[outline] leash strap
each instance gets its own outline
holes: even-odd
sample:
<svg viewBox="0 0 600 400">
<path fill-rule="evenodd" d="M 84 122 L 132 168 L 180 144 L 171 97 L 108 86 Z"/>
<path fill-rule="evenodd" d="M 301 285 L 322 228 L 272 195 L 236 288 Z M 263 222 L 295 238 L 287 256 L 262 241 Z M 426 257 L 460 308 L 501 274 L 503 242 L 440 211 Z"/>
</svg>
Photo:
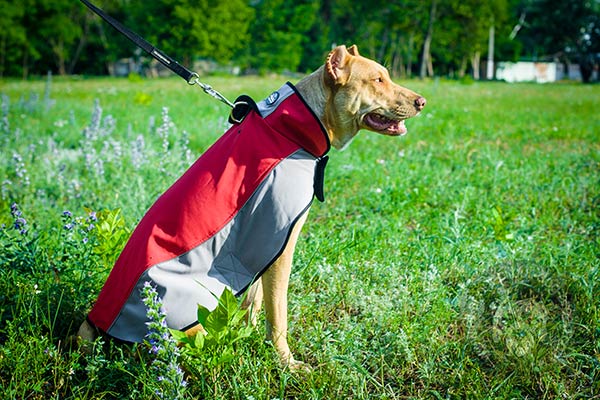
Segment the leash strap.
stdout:
<svg viewBox="0 0 600 400">
<path fill-rule="evenodd" d="M 233 108 L 235 105 L 209 85 L 199 81 L 199 75 L 183 66 L 160 50 L 155 47 L 136 33 L 130 30 L 118 21 L 87 0 L 79 0 L 85 5 L 109 24 L 139 47 L 172 71 L 184 79 L 188 84 L 192 85 L 197 84 L 208 94 Z"/>
</svg>

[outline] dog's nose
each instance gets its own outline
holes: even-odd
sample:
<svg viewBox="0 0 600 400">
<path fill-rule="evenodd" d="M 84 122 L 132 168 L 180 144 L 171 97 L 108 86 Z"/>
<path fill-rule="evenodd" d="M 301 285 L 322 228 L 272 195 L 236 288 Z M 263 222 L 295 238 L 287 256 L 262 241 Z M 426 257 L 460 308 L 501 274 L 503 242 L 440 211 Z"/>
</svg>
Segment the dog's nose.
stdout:
<svg viewBox="0 0 600 400">
<path fill-rule="evenodd" d="M 418 97 L 415 101 L 415 107 L 416 107 L 418 111 L 420 111 L 425 107 L 426 103 L 426 99 L 423 97 Z"/>
</svg>

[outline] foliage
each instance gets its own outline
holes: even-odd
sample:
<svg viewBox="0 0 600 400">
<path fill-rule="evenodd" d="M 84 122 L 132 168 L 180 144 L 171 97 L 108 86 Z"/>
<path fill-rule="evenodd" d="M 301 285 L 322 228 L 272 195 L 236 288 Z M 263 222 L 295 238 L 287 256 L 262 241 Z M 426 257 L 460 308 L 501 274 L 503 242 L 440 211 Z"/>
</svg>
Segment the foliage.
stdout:
<svg viewBox="0 0 600 400">
<path fill-rule="evenodd" d="M 255 7 L 257 17 L 252 24 L 251 31 L 252 40 L 248 43 L 248 50 L 247 60 L 249 66 L 263 72 L 268 71 L 296 71 L 302 60 L 304 49 L 310 43 L 306 34 L 317 22 L 319 1 L 313 0 L 294 1 L 289 0 L 265 0 L 257 3 Z M 324 59 L 321 54 L 319 59 Z"/>
<path fill-rule="evenodd" d="M 581 64 L 584 80 L 590 79 L 593 68 L 598 65 L 597 55 L 600 44 L 600 6 L 597 1 L 580 0 L 558 3 L 548 0 L 496 0 L 484 2 L 473 0 L 405 0 L 392 2 L 380 0 L 297 1 L 285 0 L 234 1 L 196 0 L 160 0 L 149 2 L 114 0 L 97 0 L 99 6 L 168 54 L 188 66 L 201 59 L 239 66 L 249 72 L 310 71 L 322 64 L 324 56 L 333 44 L 357 44 L 364 54 L 386 62 L 393 76 L 410 77 L 425 57 L 424 45 L 430 46 L 432 74 L 462 78 L 470 69 L 476 79 L 480 59 L 487 55 L 490 27 L 494 27 L 496 45 L 493 56 L 497 60 L 515 60 L 522 57 L 537 60 L 559 57 L 563 62 L 575 62 Z M 151 60 L 115 30 L 95 16 L 80 3 L 66 0 L 26 0 L 22 2 L 0 2 L 3 12 L 0 21 L 0 75 L 44 74 L 49 70 L 60 73 L 112 74 L 114 63 L 121 58 L 133 58 L 146 68 Z"/>
<path fill-rule="evenodd" d="M 600 180 L 600 154 L 597 119 L 598 86 L 569 83 L 542 85 L 447 81 L 441 80 L 402 82 L 429 100 L 420 117 L 407 121 L 409 135 L 396 139 L 362 132 L 345 152 L 333 152 L 326 173 L 326 204 L 315 203 L 298 245 L 289 294 L 290 344 L 297 358 L 313 365 L 313 372 L 299 376 L 277 367 L 277 354 L 264 339 L 263 329 L 251 330 L 249 337 L 238 309 L 238 302 L 227 294 L 216 314 L 201 312 L 201 318 L 213 333 L 203 337 L 203 351 L 184 344 L 179 361 L 187 382 L 182 398 L 259 399 L 537 398 L 594 398 L 600 395 Z M 0 399 L 152 398 L 170 361 L 157 368 L 149 345 L 126 345 L 98 338 L 87 356 L 68 344 L 100 290 L 123 240 L 152 203 L 226 129 L 227 108 L 176 79 L 84 79 L 67 77 L 26 81 L 4 80 L 0 92 Z M 260 100 L 289 78 L 283 76 L 226 78 L 214 76 L 207 81 L 230 98 L 244 92 Z M 149 101 L 134 101 L 143 92 Z"/>
<path fill-rule="evenodd" d="M 240 352 L 237 342 L 248 338 L 252 333 L 254 329 L 242 320 L 247 312 L 240 308 L 240 304 L 229 289 L 225 289 L 219 298 L 217 307 L 211 311 L 202 305 L 198 305 L 198 323 L 204 328 L 192 335 L 174 330 L 170 331 L 182 346 L 182 353 L 185 359 L 184 366 L 190 375 L 199 380 L 206 380 L 218 383 L 227 366 L 234 362 Z"/>
<path fill-rule="evenodd" d="M 527 23 L 522 33 L 525 46 L 534 56 L 559 58 L 565 62 L 576 62 L 580 64 L 583 81 L 588 82 L 591 77 L 592 69 L 599 63 L 600 43 L 600 3 L 596 1 L 577 0 L 568 3 L 545 0 L 530 0 L 521 2 L 522 12 Z"/>
<path fill-rule="evenodd" d="M 101 258 L 103 265 L 107 268 L 112 267 L 130 235 L 131 229 L 127 227 L 124 219 L 119 208 L 114 210 L 103 210 L 96 214 L 99 221 L 95 227 L 94 232 L 97 244 L 94 248 L 94 253 Z"/>
<path fill-rule="evenodd" d="M 132 25 L 140 27 L 139 33 L 173 57 L 183 60 L 188 64 L 197 57 L 209 58 L 222 63 L 228 63 L 237 51 L 241 49 L 249 40 L 247 31 L 249 24 L 253 19 L 253 10 L 245 1 L 237 0 L 224 2 L 212 0 L 161 0 L 145 4 L 133 3 L 127 4 L 128 18 Z"/>
</svg>

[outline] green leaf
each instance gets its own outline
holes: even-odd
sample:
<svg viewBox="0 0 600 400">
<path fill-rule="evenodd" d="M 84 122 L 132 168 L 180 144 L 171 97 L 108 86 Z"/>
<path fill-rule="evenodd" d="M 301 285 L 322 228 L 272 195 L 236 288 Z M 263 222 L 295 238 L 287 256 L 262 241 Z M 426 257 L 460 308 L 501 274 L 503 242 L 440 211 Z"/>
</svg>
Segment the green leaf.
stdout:
<svg viewBox="0 0 600 400">
<path fill-rule="evenodd" d="M 225 289 L 222 293 L 219 301 L 219 305 L 223 307 L 227 315 L 228 320 L 233 316 L 240 307 L 238 302 L 233 294 L 230 289 Z"/>
<path fill-rule="evenodd" d="M 173 329 L 169 329 L 169 331 L 175 340 L 181 342 L 182 342 L 189 337 L 188 336 L 186 333 L 179 330 Z"/>
<path fill-rule="evenodd" d="M 209 334 L 219 338 L 219 333 L 227 327 L 228 321 L 228 317 L 227 310 L 220 301 L 219 304 L 208 316 L 203 324 L 203 326 Z"/>
<path fill-rule="evenodd" d="M 194 347 L 195 347 L 199 349 L 203 349 L 205 344 L 205 334 L 202 332 L 197 332 L 194 339 Z"/>
<path fill-rule="evenodd" d="M 198 321 L 201 325 L 205 326 L 205 323 L 207 319 L 211 312 L 205 307 L 199 304 L 198 307 L 197 315 Z"/>
</svg>

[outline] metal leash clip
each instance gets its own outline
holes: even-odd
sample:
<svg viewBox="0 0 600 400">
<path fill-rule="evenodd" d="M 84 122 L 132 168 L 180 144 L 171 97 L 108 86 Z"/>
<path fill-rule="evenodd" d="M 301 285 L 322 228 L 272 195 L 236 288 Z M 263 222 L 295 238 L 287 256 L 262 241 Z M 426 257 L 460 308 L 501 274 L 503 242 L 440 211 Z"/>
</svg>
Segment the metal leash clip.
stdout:
<svg viewBox="0 0 600 400">
<path fill-rule="evenodd" d="M 224 103 L 228 105 L 229 107 L 234 108 L 234 104 L 232 103 L 225 97 L 209 85 L 201 82 L 199 79 L 199 75 L 195 72 L 192 72 L 192 74 L 187 82 L 188 84 L 193 85 L 197 84 L 199 86 L 204 90 L 204 92 Z"/>
</svg>

